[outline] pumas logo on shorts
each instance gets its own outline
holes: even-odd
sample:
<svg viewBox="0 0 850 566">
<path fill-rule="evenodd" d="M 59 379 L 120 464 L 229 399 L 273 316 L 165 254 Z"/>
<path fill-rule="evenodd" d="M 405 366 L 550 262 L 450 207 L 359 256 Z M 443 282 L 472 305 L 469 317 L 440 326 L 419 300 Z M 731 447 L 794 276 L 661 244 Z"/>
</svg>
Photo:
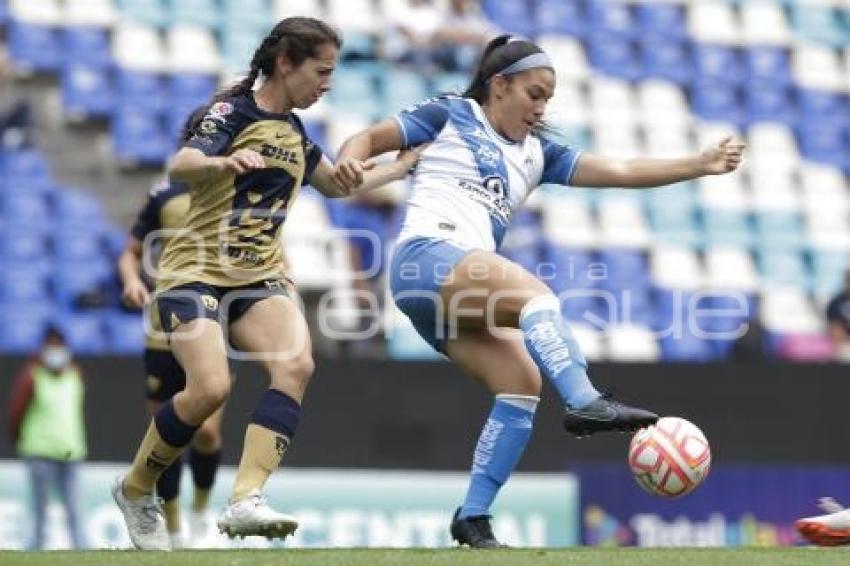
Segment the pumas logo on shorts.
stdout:
<svg viewBox="0 0 850 566">
<path fill-rule="evenodd" d="M 201 295 L 201 301 L 205 309 L 210 310 L 217 310 L 219 302 L 215 297 L 208 295 Z"/>
</svg>

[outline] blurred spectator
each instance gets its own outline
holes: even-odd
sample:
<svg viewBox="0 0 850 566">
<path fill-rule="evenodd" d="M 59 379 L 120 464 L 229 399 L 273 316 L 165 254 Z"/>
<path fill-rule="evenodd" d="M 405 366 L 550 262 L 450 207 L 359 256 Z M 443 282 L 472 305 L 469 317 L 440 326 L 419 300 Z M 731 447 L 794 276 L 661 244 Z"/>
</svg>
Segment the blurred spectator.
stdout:
<svg viewBox="0 0 850 566">
<path fill-rule="evenodd" d="M 64 336 L 56 329 L 51 328 L 46 332 L 40 355 L 28 363 L 13 383 L 8 411 L 10 431 L 18 453 L 24 460 L 29 473 L 33 500 L 34 522 L 33 537 L 29 549 L 44 549 L 46 534 L 46 513 L 49 489 L 55 483 L 65 509 L 69 534 L 73 548 L 82 548 L 86 546 L 79 519 L 77 489 L 77 464 L 86 457 L 87 450 L 84 417 L 84 385 L 79 368 L 73 363 Z"/>
<path fill-rule="evenodd" d="M 30 106 L 26 101 L 17 96 L 13 88 L 11 63 L 5 42 L 0 37 L 0 148 L 15 149 L 32 144 L 31 126 L 32 122 Z"/>
<path fill-rule="evenodd" d="M 451 0 L 448 11 L 436 5 L 432 0 L 407 0 L 407 4 L 390 15 L 384 46 L 384 56 L 392 61 L 411 64 L 423 75 L 430 76 L 438 70 L 465 72 L 471 71 L 484 45 L 499 32 L 481 13 L 478 0 Z"/>
<path fill-rule="evenodd" d="M 844 282 L 844 288 L 829 301 L 826 312 L 828 327 L 828 332 L 834 348 L 834 356 L 837 361 L 850 362 L 850 267 L 845 271 Z"/>
</svg>

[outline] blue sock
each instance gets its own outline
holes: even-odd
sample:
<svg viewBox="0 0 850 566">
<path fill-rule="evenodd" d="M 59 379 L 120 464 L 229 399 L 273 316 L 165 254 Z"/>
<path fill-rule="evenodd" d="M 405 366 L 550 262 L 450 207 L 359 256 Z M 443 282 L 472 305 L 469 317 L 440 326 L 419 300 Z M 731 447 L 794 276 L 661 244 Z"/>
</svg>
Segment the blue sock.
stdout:
<svg viewBox="0 0 850 566">
<path fill-rule="evenodd" d="M 190 452 L 189 457 L 189 462 L 192 473 L 194 486 L 203 489 L 209 489 L 213 486 L 220 459 L 221 449 L 211 453 L 202 453 L 193 447 Z"/>
<path fill-rule="evenodd" d="M 526 347 L 541 372 L 555 387 L 565 403 L 572 408 L 583 408 L 601 395 L 594 387 L 587 376 L 587 363 L 569 327 L 561 315 L 559 300 L 553 295 L 544 295 L 533 299 L 523 308 L 519 323 L 524 335 Z"/>
<path fill-rule="evenodd" d="M 157 495 L 165 501 L 169 501 L 179 496 L 179 491 L 183 464 L 181 458 L 177 458 L 158 478 L 156 484 L 156 489 Z"/>
<path fill-rule="evenodd" d="M 489 514 L 489 509 L 498 492 L 518 463 L 532 432 L 533 418 L 539 398 L 519 395 L 497 395 L 495 403 L 480 435 L 474 454 L 470 482 L 458 519 Z"/>
</svg>

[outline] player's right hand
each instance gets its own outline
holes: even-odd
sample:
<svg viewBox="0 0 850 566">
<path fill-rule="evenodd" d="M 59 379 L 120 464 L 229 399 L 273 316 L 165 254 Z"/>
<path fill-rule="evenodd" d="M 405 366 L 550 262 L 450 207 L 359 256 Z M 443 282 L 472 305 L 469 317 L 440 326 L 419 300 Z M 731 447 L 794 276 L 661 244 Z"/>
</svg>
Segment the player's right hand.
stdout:
<svg viewBox="0 0 850 566">
<path fill-rule="evenodd" d="M 226 157 L 222 163 L 222 167 L 224 171 L 232 172 L 238 175 L 244 174 L 251 170 L 265 168 L 266 164 L 265 159 L 257 152 L 251 149 L 243 148 Z"/>
<path fill-rule="evenodd" d="M 122 294 L 122 301 L 128 306 L 136 308 L 142 308 L 149 299 L 150 295 L 148 290 L 142 281 L 133 281 L 125 285 Z"/>
<path fill-rule="evenodd" d="M 332 175 L 335 181 L 348 191 L 362 185 L 364 171 L 369 169 L 373 164 L 349 157 L 339 160 L 335 165 Z"/>
</svg>

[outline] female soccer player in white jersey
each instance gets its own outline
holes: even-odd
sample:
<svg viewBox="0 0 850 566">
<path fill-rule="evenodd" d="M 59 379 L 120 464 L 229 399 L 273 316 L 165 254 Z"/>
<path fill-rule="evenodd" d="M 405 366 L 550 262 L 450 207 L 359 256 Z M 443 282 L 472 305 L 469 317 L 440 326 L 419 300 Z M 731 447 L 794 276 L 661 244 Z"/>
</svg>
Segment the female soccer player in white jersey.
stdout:
<svg viewBox="0 0 850 566">
<path fill-rule="evenodd" d="M 555 89 L 555 74 L 549 57 L 534 43 L 504 35 L 489 42 L 469 89 L 461 96 L 445 96 L 428 101 L 353 136 L 343 146 L 334 173 L 340 183 L 353 187 L 362 180 L 362 160 L 388 151 L 430 143 L 416 167 L 412 193 L 391 268 L 391 289 L 397 306 L 409 317 L 422 337 L 485 385 L 496 399 L 476 447 L 469 490 L 451 525 L 451 534 L 459 543 L 480 547 L 500 546 L 490 528 L 488 511 L 496 495 L 517 464 L 529 438 L 544 375 L 558 391 L 565 407 L 564 426 L 571 433 L 582 435 L 611 430 L 635 430 L 658 419 L 652 412 L 624 405 L 595 390 L 587 375 L 587 363 L 561 313 L 560 302 L 547 286 L 524 269 L 495 253 L 513 215 L 532 189 L 543 183 L 596 187 L 652 187 L 734 170 L 740 162 L 744 146 L 726 139 L 698 155 L 677 159 L 637 159 L 622 161 L 602 158 L 551 142 L 539 133 L 545 108 Z"/>
</svg>

